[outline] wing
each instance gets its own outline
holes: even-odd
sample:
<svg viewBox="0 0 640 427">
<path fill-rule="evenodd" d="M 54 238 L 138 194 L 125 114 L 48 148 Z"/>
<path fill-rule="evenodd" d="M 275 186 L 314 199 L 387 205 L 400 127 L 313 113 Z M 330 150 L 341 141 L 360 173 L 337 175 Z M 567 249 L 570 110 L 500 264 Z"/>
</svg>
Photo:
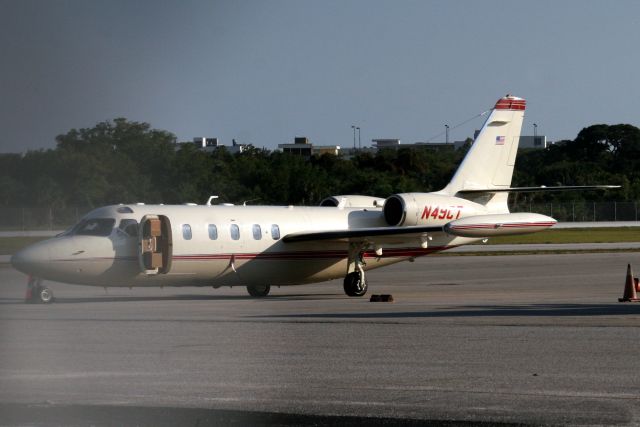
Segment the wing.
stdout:
<svg viewBox="0 0 640 427">
<path fill-rule="evenodd" d="M 343 230 L 333 230 L 306 232 L 292 233 L 283 237 L 282 241 L 286 243 L 333 240 L 334 241 L 367 241 L 391 244 L 413 242 L 425 237 L 429 233 L 445 231 L 442 226 L 412 226 L 410 227 L 386 227 L 362 228 Z"/>
</svg>

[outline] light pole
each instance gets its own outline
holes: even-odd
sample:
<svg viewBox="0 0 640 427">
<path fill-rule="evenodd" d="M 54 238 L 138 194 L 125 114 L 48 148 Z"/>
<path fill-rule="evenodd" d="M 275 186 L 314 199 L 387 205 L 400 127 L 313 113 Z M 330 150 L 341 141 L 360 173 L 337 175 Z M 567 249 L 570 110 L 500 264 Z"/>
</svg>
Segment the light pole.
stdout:
<svg viewBox="0 0 640 427">
<path fill-rule="evenodd" d="M 361 129 L 360 127 L 356 127 L 356 128 L 358 132 L 358 150 L 361 150 Z"/>
<path fill-rule="evenodd" d="M 356 127 L 357 126 L 353 125 L 351 127 L 353 131 L 353 140 L 354 152 L 356 149 Z"/>
<path fill-rule="evenodd" d="M 534 137 L 534 146 L 536 146 L 538 141 L 537 140 L 537 129 L 538 125 L 535 123 L 533 123 Z"/>
<path fill-rule="evenodd" d="M 448 145 L 449 141 L 449 128 L 450 128 L 448 124 L 445 124 L 445 128 L 446 142 Z"/>
</svg>

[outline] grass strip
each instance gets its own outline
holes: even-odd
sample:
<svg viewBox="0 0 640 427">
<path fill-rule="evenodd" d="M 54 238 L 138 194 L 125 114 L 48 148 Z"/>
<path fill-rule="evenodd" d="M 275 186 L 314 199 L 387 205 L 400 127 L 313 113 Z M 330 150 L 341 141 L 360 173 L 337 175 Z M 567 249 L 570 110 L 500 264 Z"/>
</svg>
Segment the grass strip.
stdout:
<svg viewBox="0 0 640 427">
<path fill-rule="evenodd" d="M 483 251 L 461 252 L 450 252 L 448 251 L 438 252 L 429 257 L 437 256 L 493 256 L 516 255 L 552 255 L 596 253 L 635 253 L 640 252 L 640 249 L 634 248 L 621 248 L 619 249 L 561 249 L 547 250 L 543 249 L 537 250 L 527 250 L 505 251 Z"/>
<path fill-rule="evenodd" d="M 632 242 L 640 242 L 640 227 L 603 227 L 603 228 L 549 229 L 538 233 L 526 235 L 512 236 L 506 236 L 490 238 L 487 244 L 545 244 L 578 243 L 609 243 Z"/>
<path fill-rule="evenodd" d="M 39 236 L 35 237 L 4 237 L 0 238 L 0 255 L 10 255 L 27 246 L 33 243 L 43 240 L 47 239 L 48 237 Z"/>
</svg>

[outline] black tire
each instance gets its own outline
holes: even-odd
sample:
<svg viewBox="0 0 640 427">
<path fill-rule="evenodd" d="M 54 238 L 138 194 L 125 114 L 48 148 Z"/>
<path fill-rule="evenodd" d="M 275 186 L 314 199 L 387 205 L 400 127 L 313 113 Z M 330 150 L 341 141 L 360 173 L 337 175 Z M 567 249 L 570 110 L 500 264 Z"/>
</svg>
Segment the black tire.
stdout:
<svg viewBox="0 0 640 427">
<path fill-rule="evenodd" d="M 354 297 L 361 297 L 365 295 L 367 291 L 368 287 L 367 283 L 363 279 L 362 274 L 358 271 L 347 274 L 344 280 L 344 290 L 347 296 Z"/>
<path fill-rule="evenodd" d="M 247 290 L 250 296 L 255 297 L 265 297 L 269 294 L 270 290 L 270 285 L 257 285 L 255 286 L 247 286 Z"/>
<path fill-rule="evenodd" d="M 37 295 L 36 297 L 39 302 L 46 304 L 52 303 L 54 300 L 53 293 L 49 288 L 45 287 L 40 287 L 38 290 Z"/>
</svg>

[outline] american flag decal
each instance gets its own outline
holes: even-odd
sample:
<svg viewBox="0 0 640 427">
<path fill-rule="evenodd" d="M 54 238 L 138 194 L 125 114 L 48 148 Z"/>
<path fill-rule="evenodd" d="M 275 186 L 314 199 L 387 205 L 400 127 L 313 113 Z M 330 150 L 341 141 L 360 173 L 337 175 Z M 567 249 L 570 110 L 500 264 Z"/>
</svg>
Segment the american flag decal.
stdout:
<svg viewBox="0 0 640 427">
<path fill-rule="evenodd" d="M 497 136 L 496 139 L 496 145 L 504 145 L 505 143 L 505 136 Z"/>
</svg>

